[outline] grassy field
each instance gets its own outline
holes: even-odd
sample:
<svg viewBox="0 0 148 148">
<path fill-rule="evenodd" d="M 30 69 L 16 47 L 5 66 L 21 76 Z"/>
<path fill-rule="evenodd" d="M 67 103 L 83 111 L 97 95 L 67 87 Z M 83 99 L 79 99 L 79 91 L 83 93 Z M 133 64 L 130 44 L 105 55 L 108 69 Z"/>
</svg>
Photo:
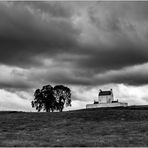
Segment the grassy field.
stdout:
<svg viewBox="0 0 148 148">
<path fill-rule="evenodd" d="M 96 109 L 83 110 L 73 111 L 58 113 L 59 112 L 51 113 L 35 113 L 13 112 L 0 112 L 0 147 L 15 146 L 30 146 L 57 146 L 80 147 L 84 146 L 87 147 L 95 146 L 99 147 L 106 146 L 104 147 L 113 146 L 111 147 L 118 146 L 118 147 L 125 146 L 130 146 L 139 147 L 148 146 L 148 108 L 138 108 L 132 107 L 134 108 L 124 108 Z"/>
</svg>

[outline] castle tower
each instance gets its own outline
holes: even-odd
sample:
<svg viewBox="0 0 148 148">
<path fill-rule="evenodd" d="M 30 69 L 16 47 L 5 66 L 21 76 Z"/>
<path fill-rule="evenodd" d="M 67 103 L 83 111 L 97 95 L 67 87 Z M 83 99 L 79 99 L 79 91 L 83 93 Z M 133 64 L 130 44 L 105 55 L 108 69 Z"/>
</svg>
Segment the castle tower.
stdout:
<svg viewBox="0 0 148 148">
<path fill-rule="evenodd" d="M 114 102 L 113 93 L 112 89 L 108 91 L 102 91 L 100 88 L 98 96 L 98 100 L 99 104 L 106 103 L 112 103 L 113 100 Z"/>
</svg>

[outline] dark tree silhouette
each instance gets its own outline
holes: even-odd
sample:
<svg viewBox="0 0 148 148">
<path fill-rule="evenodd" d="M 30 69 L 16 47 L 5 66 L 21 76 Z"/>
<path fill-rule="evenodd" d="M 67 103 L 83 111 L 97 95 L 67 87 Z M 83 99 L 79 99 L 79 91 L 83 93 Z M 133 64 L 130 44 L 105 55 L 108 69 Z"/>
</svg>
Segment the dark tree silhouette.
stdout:
<svg viewBox="0 0 148 148">
<path fill-rule="evenodd" d="M 47 112 L 48 112 L 52 111 L 57 110 L 61 112 L 63 111 L 64 105 L 69 106 L 71 106 L 71 90 L 69 88 L 62 85 L 56 85 L 54 88 L 50 85 L 45 85 L 47 86 L 43 86 L 41 90 L 39 89 L 37 89 L 34 93 L 34 101 L 30 102 L 32 103 L 32 107 L 35 107 L 38 111 L 39 113 L 42 109 L 46 111 Z"/>
<path fill-rule="evenodd" d="M 41 90 L 39 89 L 36 90 L 34 94 L 34 101 L 32 101 L 32 107 L 35 107 L 38 112 L 42 110 L 42 109 L 46 111 L 46 112 L 50 112 L 50 111 L 53 107 L 53 103 L 55 99 L 53 95 L 53 87 L 50 85 L 45 85 L 47 86 L 43 86 Z"/>
<path fill-rule="evenodd" d="M 62 111 L 64 107 L 64 104 L 66 104 L 66 106 L 71 106 L 71 90 L 69 88 L 62 85 L 56 85 L 54 88 L 54 95 L 56 99 L 56 109 L 60 111 Z"/>
</svg>

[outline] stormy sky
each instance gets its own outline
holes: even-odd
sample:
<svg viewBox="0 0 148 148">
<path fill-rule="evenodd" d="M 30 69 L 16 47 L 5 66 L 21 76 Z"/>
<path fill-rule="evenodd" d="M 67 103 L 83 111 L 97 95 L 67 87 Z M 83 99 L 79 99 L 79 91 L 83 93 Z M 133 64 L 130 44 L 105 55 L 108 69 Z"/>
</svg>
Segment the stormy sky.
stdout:
<svg viewBox="0 0 148 148">
<path fill-rule="evenodd" d="M 148 23 L 148 2 L 126 2 L 107 2 L 103 1 L 95 2 L 78 2 L 67 2 L 61 1 L 57 2 L 49 1 L 39 2 L 41 1 L 33 2 L 29 1 L 21 2 L 0 2 L 0 110 L 18 110 L 33 111 L 30 104 L 31 100 L 33 100 L 33 93 L 35 89 L 40 88 L 44 85 L 49 84 L 53 85 L 62 84 L 68 86 L 72 91 L 72 107 L 67 109 L 73 109 L 84 108 L 87 103 L 93 103 L 94 100 L 97 100 L 98 91 L 99 89 L 108 90 L 112 87 L 115 98 L 121 101 L 127 102 L 131 105 L 140 104 L 148 104 Z"/>
</svg>

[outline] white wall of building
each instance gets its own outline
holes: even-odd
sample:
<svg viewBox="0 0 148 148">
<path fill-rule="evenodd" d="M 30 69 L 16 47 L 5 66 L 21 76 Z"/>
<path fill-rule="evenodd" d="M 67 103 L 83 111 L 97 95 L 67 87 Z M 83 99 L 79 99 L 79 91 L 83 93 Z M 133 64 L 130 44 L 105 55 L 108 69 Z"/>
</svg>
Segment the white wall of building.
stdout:
<svg viewBox="0 0 148 148">
<path fill-rule="evenodd" d="M 116 103 L 112 103 L 104 104 L 106 103 L 102 104 L 104 103 L 100 104 L 88 104 L 87 103 L 86 108 L 95 108 L 108 107 L 118 107 L 123 106 L 124 107 L 128 106 L 128 103 L 120 102 Z"/>
<path fill-rule="evenodd" d="M 115 99 L 113 99 L 113 95 L 105 95 L 107 96 L 103 95 L 102 96 L 98 96 L 98 99 L 99 103 L 113 103 L 111 102 Z"/>
</svg>

